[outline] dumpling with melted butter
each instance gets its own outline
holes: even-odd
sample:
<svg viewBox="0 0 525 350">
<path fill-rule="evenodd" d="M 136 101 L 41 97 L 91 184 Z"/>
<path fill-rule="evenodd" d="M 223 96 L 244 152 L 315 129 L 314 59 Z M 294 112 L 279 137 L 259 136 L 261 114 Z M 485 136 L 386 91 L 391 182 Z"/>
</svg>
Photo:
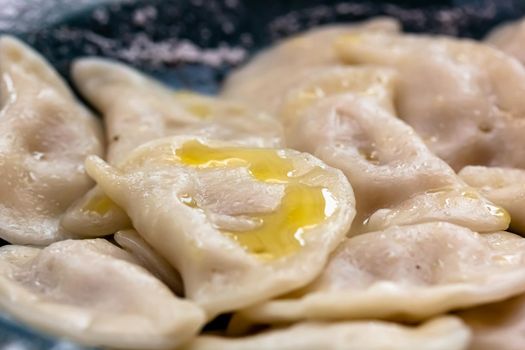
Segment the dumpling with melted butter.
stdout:
<svg viewBox="0 0 525 350">
<path fill-rule="evenodd" d="M 520 169 L 476 166 L 467 166 L 460 171 L 458 175 L 469 185 L 477 189 L 484 196 L 505 209 L 509 212 L 511 218 L 510 227 L 511 231 L 525 236 L 525 170 Z"/>
<path fill-rule="evenodd" d="M 97 119 L 79 103 L 65 83 L 41 56 L 23 43 L 11 37 L 2 36 L 0 40 L 1 103 L 0 148 L 0 237 L 12 243 L 23 244 L 44 245 L 67 237 L 69 232 L 60 226 L 60 218 L 71 203 L 88 191 L 93 184 L 85 172 L 83 164 L 86 157 L 91 154 L 102 155 L 104 150 L 101 128 Z"/>
<path fill-rule="evenodd" d="M 505 23 L 492 30 L 485 39 L 485 43 L 489 44 L 516 58 L 523 64 L 525 64 L 525 48 L 523 44 L 525 41 L 525 19 L 520 19 L 520 20 L 508 23 Z"/>
<path fill-rule="evenodd" d="M 355 213 L 354 197 L 351 186 L 340 171 L 327 166 L 311 155 L 291 150 L 266 148 L 252 148 L 239 144 L 182 136 L 153 141 L 138 148 L 118 167 L 113 167 L 96 157 L 87 158 L 86 166 L 90 174 L 109 197 L 126 211 L 140 235 L 179 271 L 182 277 L 186 296 L 203 307 L 210 318 L 218 314 L 256 303 L 305 285 L 320 272 L 330 254 L 345 237 Z"/>
<path fill-rule="evenodd" d="M 171 349 L 195 336 L 204 323 L 204 312 L 193 303 L 179 299 L 164 285 L 139 265 L 133 257 L 121 249 L 102 239 L 89 240 L 67 240 L 52 244 L 44 249 L 21 246 L 8 245 L 0 248 L 0 309 L 39 330 L 89 345 L 131 349 Z"/>
<path fill-rule="evenodd" d="M 332 25 L 313 29 L 285 39 L 255 57 L 247 64 L 228 76 L 222 90 L 221 95 L 229 99 L 233 99 L 244 102 L 250 105 L 273 114 L 277 109 L 282 97 L 291 86 L 309 74 L 310 70 L 314 68 L 328 67 L 341 64 L 341 60 L 333 46 L 335 40 L 344 33 L 368 31 L 389 32 L 399 32 L 400 24 L 396 19 L 385 17 L 379 17 L 368 21 L 346 25 Z"/>
<path fill-rule="evenodd" d="M 104 118 L 109 146 L 107 159 L 109 163 L 116 165 L 132 150 L 145 142 L 171 135 L 198 135 L 218 139 L 233 140 L 254 146 L 265 146 L 272 147 L 281 145 L 282 133 L 280 124 L 263 113 L 255 112 L 241 104 L 187 92 L 175 92 L 137 71 L 122 64 L 103 59 L 89 58 L 76 61 L 73 70 L 73 78 L 82 95 L 100 111 Z M 105 196 L 99 189 L 95 188 L 71 207 L 62 221 L 63 226 L 80 237 L 96 237 L 114 233 L 120 229 L 130 228 L 129 220 L 123 211 Z"/>
<path fill-rule="evenodd" d="M 398 116 L 414 128 L 434 153 L 458 171 L 466 165 L 480 165 L 525 168 L 525 160 L 521 151 L 525 146 L 525 118 L 525 98 L 525 67 L 513 58 L 494 48 L 471 40 L 446 37 L 418 35 L 399 35 L 369 32 L 343 35 L 337 41 L 336 46 L 345 62 L 353 64 L 374 64 L 396 69 L 400 73 L 396 102 Z"/>
<path fill-rule="evenodd" d="M 305 319 L 314 320 L 338 320 L 372 318 L 406 320 L 421 320 L 450 311 L 501 300 L 525 292 L 525 238 L 506 232 L 479 234 L 463 227 L 448 223 L 437 222 L 408 226 L 394 227 L 349 238 L 333 253 L 323 272 L 313 283 L 288 295 L 240 311 L 231 327 L 235 329 L 239 323 L 281 323 Z"/>
<path fill-rule="evenodd" d="M 257 334 L 238 338 L 227 338 L 215 336 L 200 336 L 183 347 L 182 350 L 214 350 L 218 349 L 239 350 L 266 350 L 270 349 L 289 350 L 427 350 L 467 350 L 470 338 L 470 330 L 457 318 L 448 316 L 428 321 L 418 326 L 409 326 L 379 321 L 349 321 L 338 323 L 317 323 L 313 322 L 297 324 L 283 329 L 274 329 Z"/>
<path fill-rule="evenodd" d="M 280 116 L 285 127 L 286 142 L 290 147 L 313 154 L 328 164 L 342 170 L 350 181 L 355 192 L 357 214 L 351 233 L 355 234 L 383 229 L 392 226 L 437 221 L 446 221 L 467 227 L 479 232 L 491 232 L 507 229 L 510 219 L 505 211 L 484 198 L 474 189 L 466 185 L 445 162 L 432 153 L 411 127 L 395 116 L 393 100 L 398 76 L 394 71 L 375 67 L 338 67 L 313 71 L 310 76 L 288 92 L 280 109 Z"/>
</svg>

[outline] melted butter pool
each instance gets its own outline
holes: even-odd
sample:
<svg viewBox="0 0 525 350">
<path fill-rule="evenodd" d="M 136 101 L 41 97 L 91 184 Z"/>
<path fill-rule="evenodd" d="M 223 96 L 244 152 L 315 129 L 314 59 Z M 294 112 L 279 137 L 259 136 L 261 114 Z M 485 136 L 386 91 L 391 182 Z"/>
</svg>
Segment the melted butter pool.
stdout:
<svg viewBox="0 0 525 350">
<path fill-rule="evenodd" d="M 302 181 L 310 175 L 294 176 L 294 169 L 292 160 L 281 157 L 278 150 L 272 149 L 250 148 L 213 148 L 196 141 L 189 141 L 182 145 L 175 153 L 181 163 L 203 169 L 217 167 L 246 167 L 251 175 L 258 181 L 285 184 L 285 192 L 278 209 L 270 213 L 245 213 L 255 221 L 261 223 L 256 228 L 239 232 L 222 232 L 227 236 L 239 243 L 245 250 L 262 258 L 269 259 L 283 257 L 296 251 L 305 244 L 303 236 L 306 230 L 310 229 L 321 223 L 334 213 L 337 203 L 327 188 L 306 185 Z M 194 202 L 187 198 L 183 198 L 183 203 Z M 310 173 L 317 173 L 321 169 L 316 169 Z"/>
</svg>

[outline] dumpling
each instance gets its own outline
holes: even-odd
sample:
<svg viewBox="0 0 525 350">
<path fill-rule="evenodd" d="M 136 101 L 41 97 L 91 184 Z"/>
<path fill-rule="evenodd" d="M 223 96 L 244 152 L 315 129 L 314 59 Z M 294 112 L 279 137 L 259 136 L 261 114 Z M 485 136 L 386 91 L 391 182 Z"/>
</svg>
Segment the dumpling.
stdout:
<svg viewBox="0 0 525 350">
<path fill-rule="evenodd" d="M 104 151 L 101 128 L 97 119 L 90 114 L 75 98 L 65 83 L 41 56 L 23 43 L 12 37 L 2 36 L 0 40 L 0 70 L 2 78 L 0 83 L 2 107 L 0 114 L 0 238 L 12 243 L 23 244 L 44 245 L 67 237 L 68 233 L 59 224 L 60 217 L 72 202 L 89 190 L 93 183 L 86 174 L 83 165 L 86 156 L 91 154 L 102 155 Z"/>
<path fill-rule="evenodd" d="M 460 171 L 458 175 L 468 184 L 476 188 L 487 198 L 508 211 L 511 217 L 510 227 L 511 231 L 525 236 L 525 170 L 520 169 L 476 166 L 467 166 Z"/>
<path fill-rule="evenodd" d="M 340 59 L 333 47 L 334 40 L 344 33 L 365 31 L 396 32 L 400 30 L 400 23 L 393 18 L 383 17 L 349 25 L 332 25 L 314 29 L 286 39 L 269 49 L 264 51 L 253 59 L 246 65 L 229 75 L 224 85 L 221 93 L 224 97 L 244 102 L 259 109 L 274 113 L 279 104 L 282 97 L 289 87 L 308 74 L 308 70 L 317 67 L 325 67 L 340 64 Z"/>
<path fill-rule="evenodd" d="M 204 312 L 191 302 L 180 300 L 172 294 L 167 287 L 136 263 L 131 255 L 102 239 L 90 240 L 67 240 L 52 244 L 44 249 L 10 245 L 0 247 L 0 308 L 16 318 L 40 330 L 68 338 L 87 345 L 132 349 L 171 349 L 195 336 L 204 323 Z"/>
<path fill-rule="evenodd" d="M 435 156 L 413 130 L 394 115 L 393 97 L 397 75 L 391 70 L 374 67 L 346 67 L 325 69 L 314 72 L 289 92 L 283 100 L 279 115 L 283 119 L 287 145 L 295 149 L 312 153 L 331 166 L 341 169 L 350 181 L 355 192 L 357 215 L 352 228 L 352 234 L 380 230 L 390 226 L 411 224 L 434 221 L 446 221 L 464 226 L 479 232 L 491 232 L 507 229 L 510 218 L 504 210 L 494 205 L 464 183 L 445 162 Z"/>
<path fill-rule="evenodd" d="M 90 58 L 77 61 L 72 69 L 75 83 L 84 97 L 96 107 L 104 117 L 109 145 L 107 158 L 109 163 L 118 164 L 132 150 L 143 143 L 166 136 L 177 135 L 200 135 L 217 139 L 232 140 L 255 146 L 279 146 L 282 142 L 282 130 L 280 124 L 263 113 L 254 112 L 243 105 L 218 99 L 185 92 L 175 92 L 127 66 L 104 59 Z M 104 195 L 100 189 L 96 188 L 76 202 L 68 211 L 62 221 L 63 226 L 80 237 L 95 237 L 111 234 L 121 229 L 130 228 L 129 220 L 123 211 Z"/>
<path fill-rule="evenodd" d="M 265 114 L 252 111 L 244 105 L 211 97 L 200 96 L 194 93 L 173 91 L 141 73 L 122 64 L 99 58 L 88 58 L 75 61 L 72 72 L 74 81 L 83 96 L 103 115 L 106 128 L 109 147 L 107 159 L 110 164 L 117 164 L 135 148 L 143 143 L 166 136 L 196 134 L 202 136 L 228 140 L 242 140 L 251 145 L 274 147 L 281 145 L 281 129 L 278 123 Z"/>
<path fill-rule="evenodd" d="M 525 292 L 525 238 L 506 232 L 479 234 L 461 226 L 440 222 L 390 228 L 385 230 L 358 235 L 348 239 L 338 247 L 320 276 L 308 286 L 282 297 L 242 310 L 231 323 L 234 330 L 240 322 L 268 323 L 287 322 L 306 319 L 313 320 L 338 320 L 370 318 L 409 320 L 421 320 L 452 310 L 501 300 Z"/>
<path fill-rule="evenodd" d="M 466 323 L 472 331 L 472 344 L 469 350 L 522 350 L 525 343 L 525 297 L 524 295 L 501 302 L 484 305 L 458 313 L 458 314 Z"/>
<path fill-rule="evenodd" d="M 361 321 L 334 323 L 305 323 L 294 325 L 284 329 L 276 329 L 263 332 L 259 334 L 238 338 L 223 338 L 216 336 L 200 336 L 186 345 L 180 350 L 216 350 L 220 349 L 237 350 L 266 350 L 270 349 L 289 350 L 427 350 L 467 350 L 470 338 L 470 330 L 457 318 L 449 316 L 431 320 L 419 326 L 405 326 L 393 323 L 377 321 Z"/>
<path fill-rule="evenodd" d="M 467 165 L 480 165 L 525 168 L 525 160 L 521 151 L 525 146 L 525 140 L 522 136 L 525 132 L 525 98 L 525 67 L 513 58 L 494 48 L 466 39 L 418 35 L 393 35 L 369 32 L 342 35 L 335 44 L 345 62 L 353 64 L 375 64 L 396 69 L 399 73 L 399 83 L 396 98 L 398 116 L 413 127 L 435 154 L 446 161 L 457 171 Z"/>
<path fill-rule="evenodd" d="M 489 44 L 516 58 L 523 64 L 525 64 L 525 48 L 523 44 L 525 41 L 525 19 L 521 19 L 515 22 L 505 23 L 497 27 L 491 31 L 484 41 Z"/>
<path fill-rule="evenodd" d="M 126 211 L 140 235 L 181 273 L 185 289 L 185 295 L 203 307 L 210 318 L 220 313 L 251 305 L 307 284 L 320 272 L 329 255 L 345 237 L 355 213 L 355 203 L 351 186 L 340 171 L 326 166 L 311 155 L 283 149 L 251 148 L 234 143 L 180 136 L 153 141 L 136 149 L 120 167 L 114 168 L 95 156 L 87 159 L 86 166 L 89 173 L 108 196 Z"/>
<path fill-rule="evenodd" d="M 137 259 L 145 268 L 162 281 L 173 291 L 178 295 L 183 295 L 183 288 L 180 274 L 141 237 L 135 230 L 123 230 L 115 233 L 114 238 L 117 243 Z"/>
</svg>

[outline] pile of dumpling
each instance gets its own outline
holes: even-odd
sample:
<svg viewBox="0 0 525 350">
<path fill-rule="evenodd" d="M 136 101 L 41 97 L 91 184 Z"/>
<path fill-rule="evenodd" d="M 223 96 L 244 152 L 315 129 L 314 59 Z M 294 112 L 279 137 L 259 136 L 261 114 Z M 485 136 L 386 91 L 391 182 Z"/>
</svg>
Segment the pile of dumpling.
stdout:
<svg viewBox="0 0 525 350">
<path fill-rule="evenodd" d="M 215 349 L 493 350 L 523 350 L 525 342 L 525 238 L 525 166 L 525 22 L 508 25 L 490 35 L 486 43 L 441 36 L 403 34 L 395 20 L 381 17 L 364 23 L 318 28 L 283 41 L 259 55 L 228 78 L 219 98 L 169 89 L 125 65 L 99 58 L 78 59 L 71 68 L 75 87 L 103 118 L 98 118 L 78 101 L 66 84 L 41 56 L 13 37 L 0 38 L 1 101 L 0 144 L 0 237 L 11 244 L 0 247 L 0 310 L 37 329 L 89 345 L 123 349 Z"/>
</svg>

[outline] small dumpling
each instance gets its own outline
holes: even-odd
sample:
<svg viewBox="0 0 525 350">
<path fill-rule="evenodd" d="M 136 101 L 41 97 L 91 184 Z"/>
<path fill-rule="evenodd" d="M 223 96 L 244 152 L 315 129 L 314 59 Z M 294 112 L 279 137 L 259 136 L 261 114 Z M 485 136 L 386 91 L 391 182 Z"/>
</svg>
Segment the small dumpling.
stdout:
<svg viewBox="0 0 525 350">
<path fill-rule="evenodd" d="M 303 323 L 291 326 L 289 328 L 269 330 L 258 334 L 239 338 L 224 338 L 216 336 L 200 336 L 186 345 L 180 350 L 215 350 L 219 349 L 238 350 L 266 350 L 270 349 L 289 350 L 427 350 L 467 350 L 470 338 L 470 330 L 457 318 L 448 316 L 431 320 L 419 326 L 406 326 L 398 324 L 378 321 L 361 321 L 334 323 Z"/>
<path fill-rule="evenodd" d="M 289 322 L 297 320 L 336 320 L 370 318 L 409 320 L 421 320 L 452 310 L 497 301 L 523 293 L 525 289 L 525 238 L 506 232 L 479 234 L 466 228 L 448 223 L 440 222 L 390 228 L 385 230 L 355 236 L 343 242 L 332 255 L 322 274 L 311 284 L 286 296 L 245 309 L 238 314 L 231 327 L 236 328 L 235 324 Z"/>
<path fill-rule="evenodd" d="M 524 295 L 501 302 L 485 305 L 463 311 L 458 314 L 464 321 L 472 331 L 472 343 L 469 350 L 522 350 L 525 343 L 525 297 Z"/>
<path fill-rule="evenodd" d="M 327 166 L 313 156 L 292 150 L 248 147 L 241 144 L 180 136 L 153 141 L 136 149 L 119 168 L 115 168 L 96 157 L 88 158 L 86 166 L 90 174 L 107 195 L 126 211 L 140 235 L 181 273 L 186 296 L 203 307 L 210 318 L 220 313 L 251 305 L 307 284 L 320 272 L 329 255 L 345 237 L 355 213 L 355 204 L 351 186 L 340 171 Z"/>
<path fill-rule="evenodd" d="M 525 19 L 521 19 L 514 22 L 505 23 L 492 30 L 484 40 L 487 43 L 518 59 L 523 64 L 525 64 L 525 48 L 523 44 L 525 43 Z"/>
<path fill-rule="evenodd" d="M 342 35 L 335 44 L 345 62 L 353 64 L 374 64 L 394 68 L 400 73 L 396 102 L 398 116 L 412 126 L 434 153 L 458 171 L 466 165 L 480 165 L 525 168 L 525 160 L 521 151 L 525 146 L 525 118 L 525 98 L 525 67 L 513 58 L 489 46 L 470 40 L 435 36 L 413 35 L 400 35 L 367 32 Z"/>
<path fill-rule="evenodd" d="M 469 185 L 477 189 L 487 198 L 508 211 L 511 217 L 510 228 L 512 232 L 525 235 L 525 170 L 520 169 L 476 166 L 467 166 L 460 171 L 458 175 Z"/>
<path fill-rule="evenodd" d="M 0 247 L 0 308 L 15 318 L 42 331 L 65 337 L 86 345 L 131 349 L 171 349 L 195 336 L 204 323 L 204 312 L 191 302 L 180 300 L 163 284 L 135 262 L 134 258 L 123 250 L 102 239 L 89 240 L 67 240 L 52 244 L 44 249 L 10 245 Z"/>
<path fill-rule="evenodd" d="M 145 268 L 162 281 L 173 291 L 178 295 L 183 295 L 183 288 L 180 274 L 141 237 L 135 230 L 130 229 L 117 232 L 114 236 L 115 241 L 124 249 L 136 258 Z"/>
<path fill-rule="evenodd" d="M 0 38 L 1 105 L 0 118 L 0 238 L 12 243 L 23 244 L 44 245 L 67 237 L 69 233 L 60 226 L 60 219 L 67 207 L 75 200 L 89 190 L 93 183 L 86 174 L 83 164 L 86 157 L 91 154 L 102 155 L 104 150 L 101 126 L 96 118 L 78 102 L 66 84 L 40 55 L 15 38 L 4 36 Z"/>
<path fill-rule="evenodd" d="M 308 70 L 317 67 L 325 67 L 340 64 L 340 59 L 333 47 L 334 40 L 344 33 L 365 31 L 396 32 L 400 30 L 400 23 L 392 18 L 385 17 L 348 25 L 332 25 L 314 29 L 285 39 L 276 45 L 258 55 L 246 65 L 229 75 L 224 85 L 221 93 L 224 97 L 241 101 L 273 114 L 280 103 L 280 100 L 289 87 L 308 74 Z"/>
<path fill-rule="evenodd" d="M 279 146 L 282 142 L 282 128 L 276 121 L 263 113 L 254 112 L 243 105 L 187 92 L 175 92 L 137 71 L 122 64 L 103 59 L 88 58 L 76 61 L 73 68 L 73 75 L 75 83 L 84 97 L 98 109 L 103 116 L 107 131 L 108 149 L 107 159 L 110 164 L 118 164 L 131 150 L 148 141 L 171 135 L 198 135 L 218 139 L 231 140 L 255 146 Z M 104 195 L 99 188 L 95 188 L 69 208 L 62 221 L 62 225 L 78 237 L 97 237 L 111 234 L 121 229 L 130 228 L 129 220 L 123 211 Z"/>
<path fill-rule="evenodd" d="M 331 166 L 341 169 L 350 181 L 355 192 L 357 215 L 352 228 L 352 234 L 381 230 L 391 226 L 436 221 L 446 221 L 464 226 L 479 232 L 492 232 L 507 229 L 510 219 L 505 211 L 484 198 L 475 190 L 466 185 L 445 162 L 434 155 L 414 131 L 394 114 L 393 97 L 395 91 L 397 75 L 392 70 L 373 67 L 337 67 L 315 71 L 295 87 L 291 89 L 283 100 L 279 115 L 283 120 L 287 145 L 295 149 L 312 153 Z"/>
</svg>

